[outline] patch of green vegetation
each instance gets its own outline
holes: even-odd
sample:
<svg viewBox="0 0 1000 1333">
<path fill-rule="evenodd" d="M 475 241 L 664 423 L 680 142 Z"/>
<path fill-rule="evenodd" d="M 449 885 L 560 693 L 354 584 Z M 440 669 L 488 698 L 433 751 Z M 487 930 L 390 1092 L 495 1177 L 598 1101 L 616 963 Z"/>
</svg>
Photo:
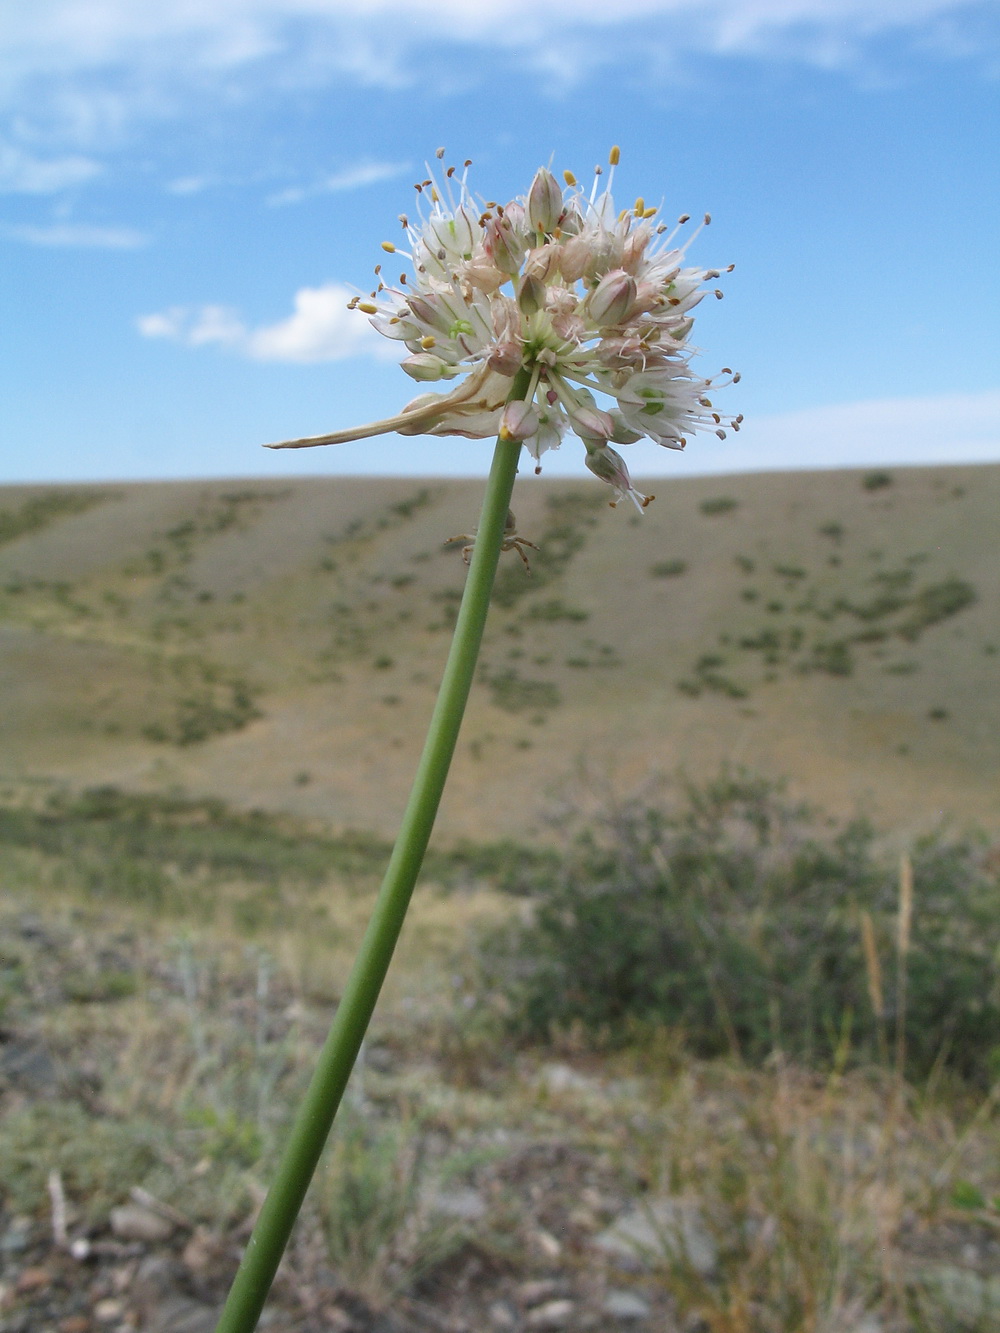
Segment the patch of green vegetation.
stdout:
<svg viewBox="0 0 1000 1333">
<path fill-rule="evenodd" d="M 916 593 L 909 605 L 909 614 L 898 629 L 899 636 L 914 642 L 924 630 L 958 613 L 974 603 L 977 599 L 976 589 L 964 579 L 952 578 L 941 583 L 927 586 Z"/>
<path fill-rule="evenodd" d="M 845 531 L 842 524 L 835 521 L 831 521 L 819 527 L 818 531 L 820 535 L 825 536 L 836 543 L 841 542 L 844 536 Z"/>
<path fill-rule="evenodd" d="M 479 956 L 485 994 L 503 994 L 506 1026 L 528 1040 L 545 1041 L 555 1032 L 579 1029 L 596 1041 L 626 1042 L 638 1024 L 665 1025 L 701 1056 L 725 1054 L 761 1063 L 777 1052 L 808 1064 L 878 1060 L 895 1003 L 899 863 L 881 852 L 873 828 L 861 821 L 843 824 L 785 799 L 779 786 L 744 772 L 726 772 L 705 785 L 684 785 L 671 801 L 636 800 L 568 825 L 549 879 L 533 890 L 532 911 L 487 933 Z M 910 1076 L 923 1079 L 940 1063 L 979 1086 L 991 1085 L 1000 1055 L 1000 957 L 994 949 L 999 869 L 984 839 L 936 834 L 918 840 L 910 850 L 919 900 L 906 968 L 905 1043 Z M 882 1008 L 873 1013 L 860 912 L 868 913 L 881 962 Z"/>
<path fill-rule="evenodd" d="M 656 563 L 650 567 L 649 572 L 652 577 L 659 578 L 670 578 L 679 576 L 685 573 L 688 568 L 687 562 L 681 559 L 673 559 Z"/>
<path fill-rule="evenodd" d="M 575 556 L 585 545 L 590 531 L 597 522 L 597 514 L 604 505 L 603 497 L 587 492 L 569 491 L 549 497 L 547 503 L 547 524 L 537 540 L 540 550 L 532 555 L 530 579 L 519 562 L 502 567 L 497 576 L 493 594 L 494 604 L 506 608 L 512 607 L 525 595 L 537 592 L 562 576 Z"/>
<path fill-rule="evenodd" d="M 784 564 L 776 564 L 773 568 L 773 572 L 777 575 L 785 579 L 798 580 L 806 577 L 807 571 L 800 566 Z"/>
<path fill-rule="evenodd" d="M 551 709 L 561 704 L 561 692 L 554 682 L 522 678 L 513 667 L 493 673 L 484 672 L 484 678 L 491 692 L 492 702 L 504 711 L 515 713 L 530 710 L 534 711 Z"/>
<path fill-rule="evenodd" d="M 700 512 L 707 516 L 717 516 L 732 512 L 738 507 L 739 502 L 734 497 L 722 496 L 720 497 L 708 498 L 700 502 L 699 507 Z"/>
<path fill-rule="evenodd" d="M 844 640 L 817 642 L 813 647 L 810 662 L 812 668 L 837 676 L 845 677 L 853 674 L 854 662 L 849 643 Z"/>
<path fill-rule="evenodd" d="M 866 474 L 862 479 L 862 487 L 868 491 L 874 491 L 888 487 L 893 484 L 893 477 L 889 472 L 882 470 L 876 470 Z"/>
<path fill-rule="evenodd" d="M 526 619 L 548 622 L 581 622 L 589 619 L 589 612 L 566 604 L 560 599 L 550 599 L 543 602 L 531 604 L 526 613 Z"/>
<path fill-rule="evenodd" d="M 71 491 L 60 489 L 44 492 L 27 500 L 16 509 L 0 509 L 0 546 L 9 543 L 40 530 L 61 518 L 85 512 L 89 509 L 121 496 L 106 492 Z"/>
<path fill-rule="evenodd" d="M 152 721 L 143 728 L 143 736 L 155 742 L 184 746 L 200 743 L 217 736 L 243 729 L 252 721 L 262 716 L 251 687 L 243 678 L 230 674 L 216 664 L 197 657 L 186 656 L 172 659 L 169 664 L 170 673 L 184 692 L 173 697 L 168 717 Z"/>
</svg>

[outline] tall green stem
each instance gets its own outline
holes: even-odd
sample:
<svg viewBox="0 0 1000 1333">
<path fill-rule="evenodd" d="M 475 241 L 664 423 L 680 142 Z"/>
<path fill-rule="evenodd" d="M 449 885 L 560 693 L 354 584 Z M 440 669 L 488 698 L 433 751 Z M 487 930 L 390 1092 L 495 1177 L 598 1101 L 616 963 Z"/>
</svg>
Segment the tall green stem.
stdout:
<svg viewBox="0 0 1000 1333">
<path fill-rule="evenodd" d="M 439 693 L 401 827 L 371 918 L 286 1147 L 216 1329 L 216 1333 L 253 1333 L 353 1068 L 396 945 L 437 812 L 474 675 L 504 533 L 521 445 L 501 439 L 497 441 L 467 580 Z M 525 397 L 530 373 L 522 369 L 513 382 L 510 401 Z"/>
</svg>

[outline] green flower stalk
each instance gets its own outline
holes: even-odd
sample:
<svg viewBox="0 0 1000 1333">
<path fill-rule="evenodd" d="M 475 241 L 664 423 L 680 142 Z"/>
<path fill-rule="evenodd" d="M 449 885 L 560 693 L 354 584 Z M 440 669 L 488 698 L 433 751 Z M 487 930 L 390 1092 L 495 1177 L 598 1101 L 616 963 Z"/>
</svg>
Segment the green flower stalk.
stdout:
<svg viewBox="0 0 1000 1333">
<path fill-rule="evenodd" d="M 693 324 L 689 311 L 703 298 L 702 282 L 721 273 L 682 267 L 684 248 L 672 245 L 678 230 L 651 222 L 658 211 L 637 200 L 633 208 L 616 214 L 608 185 L 599 194 L 600 168 L 588 197 L 567 172 L 565 191 L 544 167 L 537 173 L 527 195 L 504 206 L 478 205 L 452 167 L 438 183 L 432 174 L 416 187 L 422 211 L 418 225 L 402 217 L 413 273 L 391 289 L 380 278 L 370 300 L 351 301 L 381 332 L 404 343 L 409 354 L 402 366 L 418 382 L 466 377 L 449 394 L 423 394 L 397 415 L 351 430 L 268 446 L 297 449 L 389 433 L 498 437 L 449 656 L 402 825 L 364 939 L 215 1333 L 253 1332 L 351 1074 L 393 954 L 427 847 L 473 680 L 500 552 L 532 544 L 510 535 L 509 507 L 522 446 L 537 460 L 570 430 L 584 443 L 586 467 L 614 491 L 613 506 L 626 494 L 641 511 L 652 498 L 634 489 L 624 460 L 611 444 L 628 445 L 645 435 L 670 448 L 684 448 L 686 432 L 707 427 L 722 435 L 742 420 L 717 414 L 707 393 L 719 384 L 693 374 L 686 340 Z M 740 378 L 727 369 L 725 384 Z"/>
</svg>

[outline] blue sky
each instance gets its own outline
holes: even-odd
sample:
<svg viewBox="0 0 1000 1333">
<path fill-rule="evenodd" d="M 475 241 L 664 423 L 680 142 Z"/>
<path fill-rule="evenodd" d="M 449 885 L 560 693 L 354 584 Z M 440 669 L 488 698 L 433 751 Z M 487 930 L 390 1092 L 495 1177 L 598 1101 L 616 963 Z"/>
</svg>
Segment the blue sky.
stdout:
<svg viewBox="0 0 1000 1333">
<path fill-rule="evenodd" d="M 728 364 L 744 376 L 723 407 L 748 419 L 738 439 L 694 436 L 684 457 L 643 443 L 628 451 L 633 475 L 940 461 L 1000 461 L 1000 298 L 997 257 L 1000 7 L 957 0 L 619 0 L 610 19 L 605 0 L 354 0 L 178 0 L 161 8 L 125 0 L 5 0 L 0 50 L 0 481 L 361 473 L 468 474 L 486 470 L 490 442 L 388 438 L 280 455 L 260 450 L 263 441 L 333 430 L 397 411 L 417 390 L 392 362 L 392 346 L 343 308 L 351 291 L 364 288 L 437 146 L 473 160 L 472 188 L 497 200 L 523 192 L 542 162 L 586 176 L 616 142 L 623 150 L 616 188 L 626 203 L 639 194 L 675 213 L 713 214 L 689 258 L 708 267 L 736 263 L 724 300 L 701 305 L 694 335 L 706 375 Z M 545 470 L 585 475 L 571 436 Z"/>
</svg>

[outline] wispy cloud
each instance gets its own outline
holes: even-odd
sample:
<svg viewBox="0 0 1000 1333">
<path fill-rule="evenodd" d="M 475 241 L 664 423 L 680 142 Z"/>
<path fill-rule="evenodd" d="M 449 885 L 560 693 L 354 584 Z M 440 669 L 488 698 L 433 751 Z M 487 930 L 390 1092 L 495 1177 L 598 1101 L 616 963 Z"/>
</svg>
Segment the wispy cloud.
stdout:
<svg viewBox="0 0 1000 1333">
<path fill-rule="evenodd" d="M 999 43 L 994 0 L 619 0 L 612 10 L 604 0 L 439 0 L 234 0 L 214 5 L 140 5 L 124 0 L 35 0 L 29 5 L 9 6 L 0 40 L 0 98 L 29 123 L 54 135 L 61 118 L 66 144 L 121 134 L 124 117 L 181 118 L 206 100 L 288 93 L 345 79 L 360 86 L 415 84 L 429 54 L 439 67 L 470 67 L 470 47 L 499 61 L 516 61 L 565 92 L 575 77 L 628 57 L 638 77 L 662 77 L 687 53 L 783 60 L 844 69 L 865 65 L 866 55 L 890 36 L 924 59 L 969 60 L 994 69 Z M 554 62 L 538 53 L 572 51 L 572 57 Z"/>
<path fill-rule="evenodd" d="M 255 360 L 306 364 L 338 360 L 356 356 L 395 357 L 394 346 L 378 335 L 363 316 L 346 308 L 353 294 L 347 287 L 332 283 L 317 287 L 304 287 L 295 293 L 293 313 L 274 323 L 250 328 L 237 312 L 224 306 L 172 307 L 162 312 L 140 316 L 135 323 L 144 337 L 169 339 L 193 347 L 218 345 Z"/>
<path fill-rule="evenodd" d="M 0 192 L 41 195 L 53 194 L 91 179 L 102 171 L 102 165 L 92 158 L 81 155 L 75 155 L 46 158 L 35 156 L 12 144 L 0 142 Z"/>
<path fill-rule="evenodd" d="M 396 178 L 408 170 L 409 163 L 377 162 L 357 164 L 304 186 L 287 188 L 268 197 L 267 203 L 273 206 L 282 206 L 297 203 L 307 198 L 326 194 L 353 191 L 389 179 Z"/>
<path fill-rule="evenodd" d="M 125 250 L 141 248 L 150 242 L 148 235 L 132 228 L 83 224 L 58 223 L 47 225 L 6 225 L 0 228 L 0 234 L 12 240 L 36 246 L 62 248 L 99 248 Z"/>
<path fill-rule="evenodd" d="M 742 431 L 721 443 L 708 438 L 694 438 L 682 460 L 684 472 L 728 472 L 794 467 L 823 468 L 828 467 L 1000 461 L 1000 388 L 983 391 L 881 399 L 822 406 L 810 409 L 748 418 Z M 663 471 L 677 471 L 677 463 L 672 461 Z"/>
</svg>

